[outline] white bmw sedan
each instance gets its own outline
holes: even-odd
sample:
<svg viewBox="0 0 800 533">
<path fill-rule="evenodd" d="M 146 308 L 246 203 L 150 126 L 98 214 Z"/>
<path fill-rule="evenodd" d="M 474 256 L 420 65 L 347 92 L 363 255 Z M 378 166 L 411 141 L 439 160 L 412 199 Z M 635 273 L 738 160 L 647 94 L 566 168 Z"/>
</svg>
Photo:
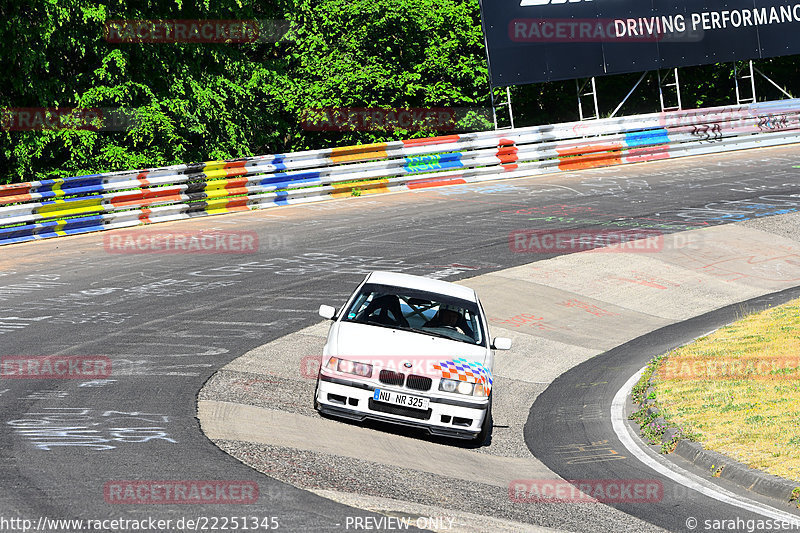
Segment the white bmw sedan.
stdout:
<svg viewBox="0 0 800 533">
<path fill-rule="evenodd" d="M 512 344 L 509 338 L 496 338 L 490 342 L 485 314 L 474 290 L 452 283 L 404 274 L 372 271 L 357 288 L 341 311 L 326 305 L 320 306 L 320 316 L 333 320 L 325 345 L 315 393 L 315 406 L 321 413 L 360 421 L 370 419 L 423 428 L 433 434 L 474 440 L 482 444 L 491 432 L 493 350 L 508 350 Z"/>
</svg>

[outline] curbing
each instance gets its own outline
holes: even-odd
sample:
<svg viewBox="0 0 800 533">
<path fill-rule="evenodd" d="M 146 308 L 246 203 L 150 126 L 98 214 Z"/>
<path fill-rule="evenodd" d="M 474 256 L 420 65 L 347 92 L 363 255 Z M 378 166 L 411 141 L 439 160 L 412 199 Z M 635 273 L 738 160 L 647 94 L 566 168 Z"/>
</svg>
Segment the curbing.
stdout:
<svg viewBox="0 0 800 533">
<path fill-rule="evenodd" d="M 800 488 L 800 484 L 750 467 L 718 452 L 704 449 L 701 444 L 684 439 L 679 439 L 673 452 L 708 473 L 708 477 L 716 477 L 731 481 L 757 494 L 777 499 L 788 503 L 797 501 L 795 491 Z M 668 427 L 662 435 L 662 443 L 667 443 L 673 439 L 677 433 L 676 427 L 668 425 L 664 418 L 658 415 L 659 411 L 653 400 L 648 398 L 650 392 L 654 390 L 652 382 L 654 374 L 649 379 L 650 386 L 646 390 L 645 399 L 641 402 L 640 407 L 648 406 L 647 414 L 656 416 L 655 422 Z"/>
<path fill-rule="evenodd" d="M 797 488 L 798 484 L 747 466 L 717 452 L 703 449 L 699 443 L 685 440 L 680 440 L 675 450 L 676 454 L 708 472 L 714 471 L 719 472 L 719 476 L 712 476 L 732 481 L 755 493 L 788 502 L 793 501 L 793 491 Z"/>
</svg>

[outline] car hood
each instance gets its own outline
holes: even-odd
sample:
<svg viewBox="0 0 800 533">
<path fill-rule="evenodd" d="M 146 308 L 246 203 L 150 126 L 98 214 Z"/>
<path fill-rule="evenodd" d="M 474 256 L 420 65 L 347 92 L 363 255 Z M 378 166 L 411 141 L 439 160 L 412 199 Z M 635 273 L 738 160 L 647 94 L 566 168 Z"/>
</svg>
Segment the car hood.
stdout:
<svg viewBox="0 0 800 533">
<path fill-rule="evenodd" d="M 486 362 L 488 348 L 434 336 L 377 326 L 347 322 L 338 322 L 332 326 L 328 339 L 327 356 L 406 356 L 441 357 L 446 359 L 461 358 L 481 364 Z"/>
</svg>

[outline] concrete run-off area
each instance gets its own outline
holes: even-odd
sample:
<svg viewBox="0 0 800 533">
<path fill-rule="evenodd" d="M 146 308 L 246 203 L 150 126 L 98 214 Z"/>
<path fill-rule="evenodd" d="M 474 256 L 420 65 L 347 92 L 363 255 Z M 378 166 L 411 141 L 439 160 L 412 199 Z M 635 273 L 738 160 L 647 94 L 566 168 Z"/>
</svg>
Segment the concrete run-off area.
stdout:
<svg viewBox="0 0 800 533">
<path fill-rule="evenodd" d="M 474 448 L 391 427 L 352 424 L 320 417 L 312 407 L 315 374 L 303 366 L 313 357 L 321 354 L 329 322 L 318 324 L 256 348 L 217 371 L 199 394 L 198 415 L 204 432 L 225 451 L 266 474 L 348 504 L 390 515 L 421 515 L 454 516 L 454 531 L 565 529 L 573 531 L 591 530 L 592 518 L 603 513 L 603 522 L 613 529 L 659 530 L 654 526 L 602 504 L 572 503 L 569 516 L 556 505 L 512 502 L 507 487 L 515 479 L 558 479 L 556 475 L 530 453 L 523 438 L 523 428 L 534 400 L 558 376 L 587 359 L 654 330 L 746 299 L 800 285 L 800 214 L 788 214 L 667 235 L 662 246 L 654 253 L 637 253 L 613 248 L 575 253 L 470 278 L 458 282 L 476 290 L 485 306 L 492 335 L 512 337 L 514 349 L 496 355 L 493 439 L 488 446 Z"/>
</svg>

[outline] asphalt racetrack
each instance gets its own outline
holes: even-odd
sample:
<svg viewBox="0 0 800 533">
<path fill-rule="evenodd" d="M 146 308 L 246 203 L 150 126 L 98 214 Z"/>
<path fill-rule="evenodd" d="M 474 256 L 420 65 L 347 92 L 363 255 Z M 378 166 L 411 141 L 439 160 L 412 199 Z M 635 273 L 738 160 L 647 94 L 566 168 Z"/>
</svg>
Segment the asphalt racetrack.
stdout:
<svg viewBox="0 0 800 533">
<path fill-rule="evenodd" d="M 193 254 L 121 253 L 108 247 L 110 232 L 7 246 L 0 251 L 0 356 L 106 356 L 112 363 L 111 375 L 95 380 L 0 378 L 2 413 L 0 485 L 0 519 L 28 519 L 42 531 L 80 530 L 77 525 L 60 528 L 39 519 L 126 520 L 170 520 L 168 531 L 206 529 L 187 525 L 186 520 L 215 521 L 245 516 L 257 518 L 260 530 L 276 527 L 284 531 L 327 531 L 393 528 L 384 515 L 350 507 L 255 471 L 217 448 L 203 433 L 196 417 L 198 391 L 219 368 L 260 346 L 320 322 L 315 310 L 321 302 L 339 305 L 369 270 L 391 270 L 455 281 L 547 259 L 562 253 L 514 253 L 508 237 L 517 230 L 635 228 L 673 233 L 800 211 L 800 156 L 794 146 L 709 156 L 319 203 L 157 225 L 145 230 L 182 231 L 254 231 L 259 239 L 256 254 L 213 253 Z M 665 507 L 619 508 L 644 520 L 595 504 L 575 505 L 528 504 L 525 513 L 500 513 L 501 518 L 567 531 L 680 528 Z M 205 503 L 123 502 L 112 491 L 144 479 L 176 482 L 234 480 L 258 493 L 253 502 Z M 587 467 L 562 468 L 544 449 L 542 437 L 525 435 L 528 445 L 546 465 L 565 478 L 603 478 L 606 472 Z M 557 422 L 546 414 L 559 401 L 541 387 L 542 415 L 553 440 L 572 431 L 594 437 L 587 425 Z M 447 507 L 421 478 L 402 480 L 414 498 Z M 474 508 L 481 515 L 492 514 L 480 502 L 482 486 L 452 506 Z M 287 464 L 303 469 L 304 456 L 283 457 L 275 468 L 285 480 Z M 690 504 L 710 514 L 731 510 L 697 497 Z M 642 362 L 638 354 L 619 350 L 626 370 Z M 603 372 L 606 360 L 585 362 L 587 372 Z M 583 331 L 587 338 L 605 339 L 612 331 Z M 312 400 L 299 394 L 283 401 L 304 406 Z M 516 408 L 526 416 L 532 407 L 521 402 Z M 617 392 L 609 385 L 600 402 Z M 353 485 L 370 482 L 360 477 L 348 481 Z"/>
</svg>

